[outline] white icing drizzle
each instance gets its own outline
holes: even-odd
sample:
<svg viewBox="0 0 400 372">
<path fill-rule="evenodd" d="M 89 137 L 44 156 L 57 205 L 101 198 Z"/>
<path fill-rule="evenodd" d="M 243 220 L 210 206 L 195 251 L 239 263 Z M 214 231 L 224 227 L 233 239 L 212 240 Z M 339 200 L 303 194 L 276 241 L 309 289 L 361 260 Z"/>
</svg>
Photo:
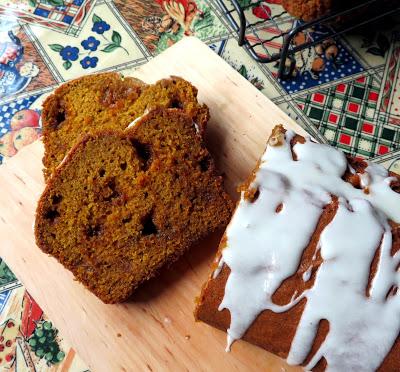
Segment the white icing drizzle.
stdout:
<svg viewBox="0 0 400 372">
<path fill-rule="evenodd" d="M 312 267 L 310 267 L 304 272 L 302 277 L 304 282 L 306 282 L 310 280 L 312 272 Z"/>
<path fill-rule="evenodd" d="M 307 302 L 288 356 L 288 363 L 301 364 L 310 351 L 320 320 L 325 319 L 329 321 L 330 329 L 326 338 L 306 368 L 312 369 L 323 356 L 327 359 L 329 371 L 373 371 L 379 366 L 393 344 L 400 330 L 400 300 L 398 295 L 386 297 L 393 285 L 399 285 L 399 274 L 396 270 L 400 261 L 400 254 L 391 257 L 392 236 L 388 218 L 400 224 L 400 196 L 389 187 L 392 180 L 384 168 L 375 164 L 369 164 L 361 178 L 362 187 L 369 190 L 357 189 L 341 178 L 349 166 L 343 152 L 326 145 L 314 143 L 307 139 L 304 144 L 298 143 L 292 148 L 298 159 L 293 161 L 290 143 L 294 133 L 288 130 L 281 146 L 269 146 L 261 158 L 261 163 L 251 187 L 259 190 L 259 196 L 253 201 L 244 198 L 243 192 L 237 209 L 226 231 L 227 244 L 214 277 L 218 275 L 224 262 L 230 269 L 224 296 L 218 310 L 229 309 L 231 316 L 231 324 L 228 330 L 227 351 L 236 339 L 240 339 L 261 311 L 268 309 L 277 312 L 287 311 L 305 297 Z M 318 269 L 313 287 L 296 297 L 296 292 L 289 303 L 283 306 L 274 304 L 271 297 L 285 279 L 293 275 L 297 271 L 302 254 L 309 242 L 325 206 L 331 202 L 331 194 L 339 197 L 339 206 L 335 216 L 322 232 L 318 246 L 323 262 Z M 380 246 L 378 268 L 371 284 L 368 297 L 366 293 L 371 261 Z M 303 281 L 311 279 L 312 268 L 303 273 Z"/>
<path fill-rule="evenodd" d="M 356 172 L 353 167 L 349 164 L 348 165 L 348 169 L 350 172 L 350 173 L 354 175 L 355 173 L 356 175 Z"/>
<path fill-rule="evenodd" d="M 330 323 L 330 330 L 325 341 L 307 366 L 307 370 L 314 367 L 321 357 L 325 357 L 331 371 L 373 371 L 377 369 L 395 341 L 400 329 L 398 318 L 400 314 L 400 304 L 398 295 L 386 302 L 375 286 L 380 280 L 377 276 L 373 282 L 370 298 L 365 295 L 371 263 L 376 249 L 384 235 L 381 258 L 387 264 L 393 259 L 390 257 L 391 241 L 390 229 L 386 229 L 385 220 L 380 217 L 366 200 L 354 199 L 347 205 L 345 201 L 341 201 L 336 215 L 331 223 L 324 229 L 320 239 L 321 255 L 324 261 L 317 273 L 315 284 L 307 293 L 307 302 L 287 359 L 289 364 L 299 364 L 303 362 L 312 346 L 320 319 L 328 319 Z M 396 272 L 387 268 L 390 274 L 386 276 L 394 282 L 397 278 Z M 390 284 L 386 289 L 390 289 Z"/>
<path fill-rule="evenodd" d="M 149 111 L 150 110 L 146 109 L 143 114 L 135 119 L 128 125 L 127 129 L 133 127 L 149 113 Z"/>
<path fill-rule="evenodd" d="M 195 121 L 192 121 L 193 124 L 195 128 L 197 134 L 198 133 L 200 132 L 199 126 Z"/>
<path fill-rule="evenodd" d="M 57 168 L 61 167 L 66 161 L 68 153 L 67 153 L 62 160 L 58 165 Z"/>
<path fill-rule="evenodd" d="M 127 129 L 133 127 L 149 113 L 150 111 L 149 109 L 145 109 L 144 114 L 140 116 L 135 119 L 128 125 Z M 193 124 L 195 128 L 197 134 L 198 133 L 200 132 L 199 126 L 195 121 L 192 121 Z"/>
<path fill-rule="evenodd" d="M 222 257 L 219 260 L 218 265 L 213 274 L 213 277 L 214 279 L 218 276 L 222 269 L 224 264 L 224 261 Z"/>
</svg>

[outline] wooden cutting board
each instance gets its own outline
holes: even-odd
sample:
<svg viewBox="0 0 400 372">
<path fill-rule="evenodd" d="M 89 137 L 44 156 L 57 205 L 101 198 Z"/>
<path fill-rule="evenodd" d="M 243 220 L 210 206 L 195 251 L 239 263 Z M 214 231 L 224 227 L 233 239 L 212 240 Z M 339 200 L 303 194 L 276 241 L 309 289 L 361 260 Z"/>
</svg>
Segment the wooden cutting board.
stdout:
<svg viewBox="0 0 400 372">
<path fill-rule="evenodd" d="M 287 366 L 282 360 L 256 347 L 241 341 L 234 345 L 231 353 L 225 353 L 226 334 L 204 324 L 193 322 L 194 300 L 208 275 L 220 236 L 216 234 L 195 247 L 170 269 L 162 271 L 161 275 L 140 288 L 131 302 L 118 305 L 105 305 L 73 279 L 72 275 L 53 259 L 42 253 L 35 245 L 32 227 L 37 201 L 44 187 L 41 158 L 43 154 L 43 147 L 40 141 L 26 147 L 0 168 L 1 191 L 0 196 L 0 255 L 22 281 L 50 318 L 86 362 L 92 371 L 237 371 L 287 371 L 296 369 Z M 219 169 L 225 174 L 228 191 L 236 198 L 235 188 L 248 176 L 265 147 L 266 140 L 273 126 L 280 122 L 304 135 L 303 130 L 245 79 L 200 41 L 194 38 L 186 38 L 131 74 L 149 82 L 172 75 L 178 75 L 192 82 L 199 90 L 199 99 L 209 106 L 212 118 L 207 134 L 207 144 L 216 159 Z"/>
</svg>

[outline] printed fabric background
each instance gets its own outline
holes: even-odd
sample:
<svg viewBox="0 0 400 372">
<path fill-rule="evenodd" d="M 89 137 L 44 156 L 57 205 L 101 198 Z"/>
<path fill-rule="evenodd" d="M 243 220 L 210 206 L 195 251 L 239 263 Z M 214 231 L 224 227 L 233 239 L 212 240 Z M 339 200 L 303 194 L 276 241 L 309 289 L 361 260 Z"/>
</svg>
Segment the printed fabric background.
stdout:
<svg viewBox="0 0 400 372">
<path fill-rule="evenodd" d="M 238 47 L 236 34 L 214 0 L 0 0 L 0 164 L 13 156 L 23 147 L 38 139 L 41 135 L 40 106 L 42 96 L 63 82 L 83 74 L 109 70 L 123 71 L 140 66 L 187 35 L 197 36 L 270 99 L 306 129 L 317 128 L 321 135 L 319 139 L 342 149 L 347 153 L 380 163 L 390 170 L 400 173 L 400 31 L 396 18 L 335 40 L 330 39 L 311 48 L 297 53 L 294 57 L 295 67 L 291 78 L 284 81 L 277 80 L 277 63 L 260 64 L 251 59 L 245 50 Z M 82 372 L 87 370 L 84 363 L 58 331 L 7 266 L 0 258 L 0 371 L 31 372 L 38 371 Z M 266 39 L 293 28 L 298 22 L 284 12 L 279 0 L 240 0 L 247 7 L 246 16 L 252 20 L 264 20 L 247 35 L 250 40 L 259 37 Z M 295 36 L 294 43 L 302 43 L 328 31 L 321 27 Z M 260 47 L 259 53 L 278 52 L 283 38 L 277 37 Z"/>
</svg>

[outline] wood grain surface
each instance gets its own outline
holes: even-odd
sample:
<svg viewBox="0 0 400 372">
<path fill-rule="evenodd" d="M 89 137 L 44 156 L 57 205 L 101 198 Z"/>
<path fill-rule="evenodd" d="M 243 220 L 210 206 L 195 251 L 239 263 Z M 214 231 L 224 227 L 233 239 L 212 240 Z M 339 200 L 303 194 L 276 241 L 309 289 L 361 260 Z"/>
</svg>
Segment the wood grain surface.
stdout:
<svg viewBox="0 0 400 372">
<path fill-rule="evenodd" d="M 117 305 L 105 305 L 73 279 L 72 275 L 53 259 L 42 253 L 35 245 L 32 227 L 37 201 L 44 187 L 41 159 L 43 155 L 43 146 L 39 141 L 22 149 L 16 156 L 0 167 L 0 235 L 2 239 L 0 254 L 59 329 L 62 336 L 68 339 L 92 371 L 293 371 L 297 369 L 288 366 L 280 359 L 256 347 L 241 341 L 237 342 L 230 353 L 225 353 L 226 334 L 204 324 L 196 323 L 193 317 L 194 301 L 208 275 L 210 266 L 218 245 L 220 234 L 216 234 L 192 249 L 180 260 L 170 268 L 162 270 L 160 276 L 141 287 L 130 302 Z M 265 146 L 266 140 L 273 126 L 280 123 L 304 135 L 303 130 L 240 75 L 196 38 L 186 38 L 131 74 L 149 82 L 172 75 L 178 75 L 192 82 L 199 90 L 199 100 L 208 104 L 212 116 L 207 133 L 207 144 L 225 178 L 228 191 L 237 199 L 235 189 L 250 173 Z"/>
</svg>

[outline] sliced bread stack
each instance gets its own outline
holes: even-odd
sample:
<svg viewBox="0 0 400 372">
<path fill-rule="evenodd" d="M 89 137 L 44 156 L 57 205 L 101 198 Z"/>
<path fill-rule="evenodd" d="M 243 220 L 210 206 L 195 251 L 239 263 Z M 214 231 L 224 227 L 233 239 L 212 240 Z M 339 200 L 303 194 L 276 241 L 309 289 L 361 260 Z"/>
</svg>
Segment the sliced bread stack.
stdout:
<svg viewBox="0 0 400 372">
<path fill-rule="evenodd" d="M 231 215 L 232 203 L 224 190 L 222 178 L 217 175 L 214 162 L 201 139 L 208 119 L 208 107 L 197 103 L 197 89 L 181 78 L 165 79 L 151 86 L 130 78 L 121 79 L 117 74 L 100 74 L 79 79 L 61 86 L 44 104 L 43 120 L 45 152 L 44 161 L 47 184 L 38 204 L 35 227 L 36 240 L 40 249 L 54 257 L 73 273 L 75 277 L 105 303 L 115 303 L 127 300 L 138 285 L 154 276 L 163 265 L 174 261 L 196 242 L 211 232 L 226 225 Z M 64 112 L 57 120 L 57 112 Z M 80 96 L 81 104 L 74 103 Z"/>
</svg>

